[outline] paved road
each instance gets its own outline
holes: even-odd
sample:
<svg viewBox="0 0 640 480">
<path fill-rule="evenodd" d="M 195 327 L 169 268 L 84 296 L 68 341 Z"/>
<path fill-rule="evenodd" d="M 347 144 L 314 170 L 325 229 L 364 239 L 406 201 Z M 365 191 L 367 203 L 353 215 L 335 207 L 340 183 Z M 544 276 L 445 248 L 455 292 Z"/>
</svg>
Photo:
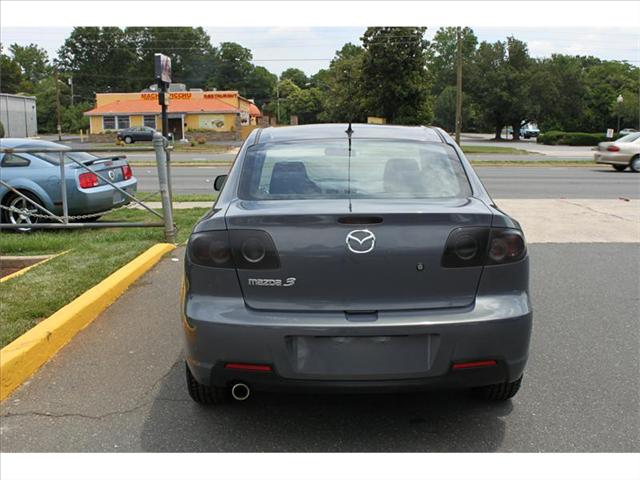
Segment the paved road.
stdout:
<svg viewBox="0 0 640 480">
<path fill-rule="evenodd" d="M 640 198 L 640 175 L 627 171 L 621 173 L 607 167 L 476 167 L 477 171 L 492 196 L 496 198 L 615 198 Z M 172 171 L 173 189 L 174 193 L 212 193 L 214 176 L 227 173 L 228 167 L 173 167 Z M 156 191 L 158 187 L 155 171 L 152 167 L 134 167 L 134 171 L 139 180 L 139 189 L 143 191 Z"/>
<path fill-rule="evenodd" d="M 637 374 L 640 336 L 637 280 L 640 276 L 640 244 L 563 244 L 559 245 L 532 245 L 532 293 L 535 315 L 531 355 L 522 390 L 514 400 L 501 404 L 484 403 L 458 391 L 400 395 L 337 396 L 255 394 L 249 401 L 216 408 L 203 408 L 191 402 L 185 392 L 180 324 L 178 314 L 178 288 L 182 261 L 164 260 L 76 338 L 26 384 L 2 404 L 0 444 L 3 451 L 336 451 L 459 451 L 634 452 L 640 448 L 638 407 L 640 378 Z"/>
</svg>

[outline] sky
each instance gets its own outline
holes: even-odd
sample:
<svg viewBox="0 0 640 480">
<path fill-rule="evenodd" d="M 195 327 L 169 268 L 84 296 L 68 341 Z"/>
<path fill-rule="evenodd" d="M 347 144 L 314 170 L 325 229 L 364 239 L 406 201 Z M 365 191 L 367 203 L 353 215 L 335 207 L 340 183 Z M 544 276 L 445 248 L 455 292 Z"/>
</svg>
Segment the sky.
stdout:
<svg viewBox="0 0 640 480">
<path fill-rule="evenodd" d="M 239 43 L 253 51 L 254 64 L 264 66 L 277 75 L 290 66 L 299 68 L 309 75 L 328 66 L 336 51 L 348 42 L 359 44 L 364 27 L 228 27 L 204 27 L 214 44 L 230 41 Z M 471 26 L 480 41 L 490 41 L 505 40 L 507 36 L 513 36 L 526 42 L 533 57 L 546 57 L 554 53 L 595 56 L 605 60 L 626 60 L 640 67 L 640 30 L 630 28 L 594 27 L 477 27 Z M 0 42 L 6 46 L 15 43 L 22 45 L 35 43 L 44 48 L 52 58 L 71 31 L 72 27 L 1 27 L 0 32 Z M 431 39 L 437 30 L 437 26 L 428 27 L 426 38 Z"/>
</svg>

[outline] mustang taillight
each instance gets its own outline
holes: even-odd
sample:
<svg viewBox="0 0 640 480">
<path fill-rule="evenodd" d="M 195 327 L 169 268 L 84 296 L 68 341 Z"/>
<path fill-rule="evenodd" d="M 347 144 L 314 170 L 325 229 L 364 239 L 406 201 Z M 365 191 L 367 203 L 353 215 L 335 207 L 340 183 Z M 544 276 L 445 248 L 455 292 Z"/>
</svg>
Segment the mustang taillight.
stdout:
<svg viewBox="0 0 640 480">
<path fill-rule="evenodd" d="M 131 166 L 128 164 L 126 164 L 126 165 L 122 167 L 123 177 L 124 180 L 128 180 L 133 177 Z"/>
<path fill-rule="evenodd" d="M 278 269 L 280 265 L 279 258 L 273 241 L 268 233 L 260 230 L 244 230 L 222 230 L 198 233 L 191 235 L 188 246 L 188 253 L 191 260 L 198 265 L 221 268 L 231 268 L 264 270 L 269 269 Z"/>
<path fill-rule="evenodd" d="M 90 188 L 95 187 L 99 185 L 99 181 L 97 175 L 88 171 L 87 173 L 81 173 L 78 178 L 79 180 L 79 184 L 81 188 Z"/>
<path fill-rule="evenodd" d="M 526 246 L 523 235 L 519 230 L 504 228 L 462 227 L 452 231 L 447 240 L 441 263 L 444 268 L 471 267 L 485 265 L 492 265 L 509 263 L 518 261 L 526 256 Z"/>
</svg>

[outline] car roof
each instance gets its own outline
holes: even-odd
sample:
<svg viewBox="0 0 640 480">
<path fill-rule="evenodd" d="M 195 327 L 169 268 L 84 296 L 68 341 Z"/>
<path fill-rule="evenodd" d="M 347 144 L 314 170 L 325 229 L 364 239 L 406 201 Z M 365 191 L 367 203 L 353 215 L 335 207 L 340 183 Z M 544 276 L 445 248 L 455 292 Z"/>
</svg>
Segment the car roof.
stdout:
<svg viewBox="0 0 640 480">
<path fill-rule="evenodd" d="M 256 139 L 257 143 L 275 142 L 296 140 L 346 138 L 346 131 L 349 125 L 345 123 L 337 124 L 314 124 L 297 126 L 277 127 L 270 127 L 260 130 Z M 436 129 L 432 127 L 362 124 L 352 124 L 352 138 L 398 139 L 437 142 L 443 142 L 444 140 Z"/>
<path fill-rule="evenodd" d="M 0 147 L 9 148 L 61 148 L 61 147 L 65 149 L 69 147 L 54 142 L 34 139 L 26 138 L 4 138 L 0 140 Z"/>
</svg>

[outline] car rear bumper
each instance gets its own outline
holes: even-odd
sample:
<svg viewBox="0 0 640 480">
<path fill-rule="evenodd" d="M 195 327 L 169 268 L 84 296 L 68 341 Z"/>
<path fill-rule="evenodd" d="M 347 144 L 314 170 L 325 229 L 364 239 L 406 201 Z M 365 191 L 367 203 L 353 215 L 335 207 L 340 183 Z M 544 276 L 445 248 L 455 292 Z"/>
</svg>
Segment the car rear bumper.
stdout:
<svg viewBox="0 0 640 480">
<path fill-rule="evenodd" d="M 130 203 L 130 199 L 109 184 L 88 189 L 77 188 L 73 191 L 69 189 L 68 193 L 69 211 L 70 215 L 78 215 L 104 212 Z M 118 182 L 116 185 L 124 190 L 131 195 L 135 195 L 137 188 L 137 180 L 135 177 L 128 180 Z M 62 209 L 60 204 L 56 206 L 55 213 L 61 213 Z"/>
<path fill-rule="evenodd" d="M 204 385 L 226 386 L 240 380 L 256 390 L 363 391 L 406 390 L 437 388 L 471 387 L 516 380 L 521 376 L 527 360 L 532 323 L 532 315 L 527 294 L 478 297 L 472 306 L 463 308 L 402 312 L 381 312 L 377 318 L 358 322 L 350 321 L 341 313 L 305 313 L 256 311 L 247 308 L 241 300 L 191 296 L 184 304 L 183 325 L 187 342 L 186 357 L 190 369 L 197 380 Z M 226 368 L 228 363 L 268 365 L 272 370 L 255 372 Z M 495 360 L 494 366 L 454 369 L 454 364 L 480 360 Z"/>
<path fill-rule="evenodd" d="M 606 152 L 598 152 L 594 153 L 594 162 L 600 164 L 621 165 L 628 165 L 631 159 L 631 155 L 626 153 Z"/>
</svg>

